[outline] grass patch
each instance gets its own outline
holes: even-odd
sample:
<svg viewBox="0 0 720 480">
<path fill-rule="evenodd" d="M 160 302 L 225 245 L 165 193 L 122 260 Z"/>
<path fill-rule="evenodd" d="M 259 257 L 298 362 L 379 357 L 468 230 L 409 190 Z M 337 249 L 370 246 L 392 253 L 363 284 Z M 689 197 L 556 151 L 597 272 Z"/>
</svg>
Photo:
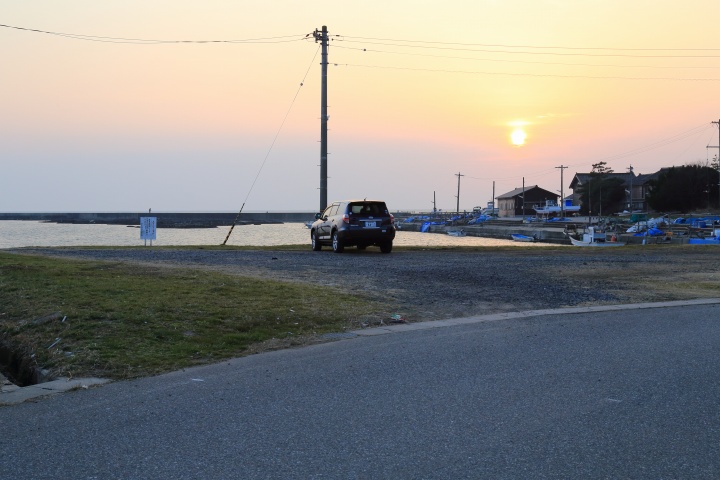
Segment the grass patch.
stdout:
<svg viewBox="0 0 720 480">
<path fill-rule="evenodd" d="M 370 299 L 329 288 L 266 280 L 261 280 L 209 271 L 133 265 L 116 262 L 80 261 L 0 252 L 0 340 L 34 355 L 38 365 L 62 376 L 97 376 L 111 378 L 130 378 L 155 374 L 238 356 L 263 349 L 262 345 L 283 346 L 302 344 L 323 333 L 340 331 L 358 324 L 358 319 L 381 315 L 387 306 Z M 340 303 L 344 306 L 339 311 L 328 307 Z"/>
</svg>

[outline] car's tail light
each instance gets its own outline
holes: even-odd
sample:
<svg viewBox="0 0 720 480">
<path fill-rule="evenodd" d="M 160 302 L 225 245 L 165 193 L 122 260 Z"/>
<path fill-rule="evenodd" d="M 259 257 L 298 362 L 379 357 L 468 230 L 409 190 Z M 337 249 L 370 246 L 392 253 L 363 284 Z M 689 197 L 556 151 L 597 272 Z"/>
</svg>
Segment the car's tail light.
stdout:
<svg viewBox="0 0 720 480">
<path fill-rule="evenodd" d="M 350 219 L 348 214 L 344 214 L 342 218 L 344 223 L 350 224 Z"/>
<path fill-rule="evenodd" d="M 394 217 L 391 213 L 390 216 L 390 224 L 394 224 Z"/>
</svg>

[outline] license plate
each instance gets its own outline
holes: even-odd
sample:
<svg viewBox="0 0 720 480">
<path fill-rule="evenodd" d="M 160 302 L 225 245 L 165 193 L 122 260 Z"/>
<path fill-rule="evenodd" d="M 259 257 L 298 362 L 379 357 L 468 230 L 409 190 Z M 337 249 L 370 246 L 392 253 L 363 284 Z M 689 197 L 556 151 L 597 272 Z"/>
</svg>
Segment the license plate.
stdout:
<svg viewBox="0 0 720 480">
<path fill-rule="evenodd" d="M 375 221 L 366 221 L 365 224 L 365 228 L 376 228 L 376 226 L 377 226 Z"/>
</svg>

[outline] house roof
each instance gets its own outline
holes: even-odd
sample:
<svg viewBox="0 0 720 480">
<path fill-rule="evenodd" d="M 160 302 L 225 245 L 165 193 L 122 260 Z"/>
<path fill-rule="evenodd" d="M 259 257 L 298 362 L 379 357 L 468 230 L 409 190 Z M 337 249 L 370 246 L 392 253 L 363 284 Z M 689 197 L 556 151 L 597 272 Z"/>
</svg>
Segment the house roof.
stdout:
<svg viewBox="0 0 720 480">
<path fill-rule="evenodd" d="M 596 174 L 586 173 L 576 173 L 573 179 L 570 184 L 570 188 L 574 190 L 579 183 L 581 185 L 585 184 L 593 178 Z M 616 173 L 606 174 L 603 178 L 617 178 L 622 179 L 624 183 L 629 184 L 631 180 L 635 183 L 637 176 L 633 173 L 626 172 L 628 173 Z"/>
<path fill-rule="evenodd" d="M 511 191 L 496 197 L 497 199 L 512 198 L 523 194 L 523 190 L 526 193 L 531 190 L 536 189 L 540 190 L 554 197 L 558 197 L 559 195 L 541 188 L 536 185 L 531 186 L 527 186 L 523 189 L 524 188 L 517 188 Z"/>
<path fill-rule="evenodd" d="M 663 173 L 669 171 L 672 167 L 664 167 L 654 173 L 650 174 L 642 174 L 637 176 L 636 180 L 638 184 L 644 185 L 651 180 L 655 180 Z"/>
</svg>

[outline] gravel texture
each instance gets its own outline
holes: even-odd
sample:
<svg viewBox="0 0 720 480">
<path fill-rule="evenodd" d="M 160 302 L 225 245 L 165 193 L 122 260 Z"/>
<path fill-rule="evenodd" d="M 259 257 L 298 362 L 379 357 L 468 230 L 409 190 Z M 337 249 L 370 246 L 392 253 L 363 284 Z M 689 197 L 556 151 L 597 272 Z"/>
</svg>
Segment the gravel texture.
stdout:
<svg viewBox="0 0 720 480">
<path fill-rule="evenodd" d="M 361 251 L 351 248 L 339 255 L 327 250 L 313 253 L 308 245 L 308 250 L 241 250 L 146 248 L 139 249 L 33 248 L 19 249 L 14 252 L 99 260 L 146 263 L 171 267 L 208 268 L 236 275 L 316 284 L 354 292 L 388 302 L 390 313 L 398 313 L 413 321 L 459 317 L 499 312 L 587 305 L 629 303 L 640 301 L 658 301 L 720 296 L 720 249 L 712 247 L 654 246 L 635 246 L 609 249 L 565 247 L 455 250 L 443 249 L 397 249 L 387 256 L 374 247 Z"/>
</svg>

